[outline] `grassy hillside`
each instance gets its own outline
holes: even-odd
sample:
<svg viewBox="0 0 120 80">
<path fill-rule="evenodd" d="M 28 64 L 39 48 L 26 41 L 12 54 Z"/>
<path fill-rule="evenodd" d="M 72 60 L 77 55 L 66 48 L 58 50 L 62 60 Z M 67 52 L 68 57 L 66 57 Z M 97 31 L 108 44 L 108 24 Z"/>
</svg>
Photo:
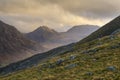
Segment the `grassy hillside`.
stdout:
<svg viewBox="0 0 120 80">
<path fill-rule="evenodd" d="M 97 39 L 88 43 L 87 43 L 80 45 L 79 43 L 75 45 L 74 51 L 62 54 L 63 55 L 57 56 L 41 64 L 37 65 L 34 67 L 22 70 L 0 77 L 0 80 L 120 80 L 120 33 L 118 34 L 119 33 L 112 35 Z"/>
</svg>

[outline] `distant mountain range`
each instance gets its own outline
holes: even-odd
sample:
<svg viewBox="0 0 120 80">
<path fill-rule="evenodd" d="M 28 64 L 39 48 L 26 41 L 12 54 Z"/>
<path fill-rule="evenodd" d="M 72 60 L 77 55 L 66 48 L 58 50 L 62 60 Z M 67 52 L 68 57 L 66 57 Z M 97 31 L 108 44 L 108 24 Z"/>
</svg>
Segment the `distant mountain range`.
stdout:
<svg viewBox="0 0 120 80">
<path fill-rule="evenodd" d="M 35 77 L 33 76 L 29 77 L 31 74 L 37 76 L 39 71 L 40 74 L 42 74 L 38 76 L 49 74 L 47 75 L 51 75 L 54 77 L 49 77 L 43 76 L 39 78 L 44 80 L 47 79 L 55 79 L 55 80 L 59 77 L 59 80 L 61 80 L 63 73 L 66 73 L 67 76 L 66 77 L 67 79 L 71 79 L 68 77 L 72 76 L 70 71 L 76 72 L 72 74 L 76 76 L 73 78 L 78 79 L 79 77 L 83 78 L 88 79 L 90 78 L 88 76 L 94 76 L 95 78 L 94 73 L 95 75 L 104 74 L 105 76 L 107 70 L 108 71 L 115 71 L 115 73 L 111 73 L 112 75 L 117 74 L 120 72 L 115 70 L 115 69 L 118 69 L 119 71 L 120 66 L 118 65 L 119 63 L 120 40 L 120 24 L 119 26 L 120 20 L 120 16 L 119 16 L 112 21 L 106 24 L 106 25 L 94 32 L 92 34 L 76 43 L 65 46 L 60 47 L 41 54 L 38 54 L 32 57 L 16 63 L 14 63 L 5 67 L 0 69 L 0 73 L 4 74 L 16 71 L 18 70 L 22 70 L 21 71 L 21 73 L 19 71 L 8 76 L 9 79 L 10 77 L 10 80 L 15 79 L 19 79 L 18 76 L 20 76 L 15 74 L 21 74 L 23 77 L 25 76 L 31 80 Z M 83 73 L 84 74 L 79 73 L 78 70 L 82 71 Z M 26 73 L 26 74 L 27 75 L 23 75 L 22 73 Z M 85 76 L 88 75 L 87 77 L 86 78 L 82 76 Z M 37 67 L 34 67 L 30 68 L 32 66 L 36 66 Z M 104 77 L 109 78 L 109 76 L 106 76 Z M 27 73 L 30 71 L 32 73 Z M 11 75 L 15 75 L 16 76 L 11 76 Z M 25 69 L 26 70 L 23 70 L 20 69 Z M 70 74 L 68 74 L 68 70 L 69 72 Z M 60 72 L 57 71 L 59 70 Z M 51 73 L 52 70 L 52 75 Z M 110 65 L 110 69 L 109 67 Z M 111 67 L 112 65 L 112 69 Z M 57 74 L 58 76 L 56 76 Z M 40 64 L 41 63 L 43 64 Z M 37 66 L 36 65 L 39 65 Z M 74 69 L 71 69 L 72 68 Z M 21 77 L 20 78 L 21 80 Z"/>
<path fill-rule="evenodd" d="M 99 26 L 88 25 L 76 26 L 72 28 L 66 32 L 58 32 L 54 30 L 44 26 L 38 28 L 32 32 L 29 33 L 24 35 L 24 34 L 19 32 L 15 27 L 7 24 L 1 21 L 0 22 L 0 61 L 1 67 L 17 61 L 25 59 L 34 55 L 51 49 L 60 46 L 65 45 L 70 43 L 75 42 L 80 39 L 81 39 L 89 34 L 90 34 L 90 32 L 94 31 L 99 28 L 97 27 Z M 70 37 L 72 36 L 76 36 L 74 38 Z M 89 33 L 85 34 L 87 30 L 87 32 Z M 27 39 L 26 37 L 27 35 Z M 82 31 L 79 31 L 80 30 Z"/>
<path fill-rule="evenodd" d="M 35 54 L 35 53 L 42 52 L 43 52 L 45 48 L 40 45 L 37 43 L 28 39 L 14 27 L 5 23 L 1 21 L 0 22 L 0 62 L 1 66 L 7 65 L 7 64 L 15 62 L 19 60 L 21 60 L 29 57 Z"/>
<path fill-rule="evenodd" d="M 15 27 L 7 24 L 1 21 L 0 22 L 0 64 L 1 64 L 0 66 L 4 66 L 17 61 L 25 59 L 39 53 L 55 48 L 59 46 L 66 45 L 70 43 L 72 43 L 78 41 L 80 39 L 81 39 L 97 29 L 98 29 L 98 26 L 90 25 L 86 25 L 76 26 L 72 28 L 66 32 L 58 32 L 54 30 L 44 26 L 38 28 L 32 32 L 29 33 L 24 35 L 24 34 L 19 32 Z M 70 36 L 74 36 L 74 38 L 72 37 Z M 27 39 L 26 37 L 27 35 Z"/>
<path fill-rule="evenodd" d="M 29 39 L 42 43 L 43 46 L 48 48 L 49 49 L 55 48 L 56 47 L 65 45 L 76 42 L 82 39 L 87 36 L 91 33 L 98 29 L 100 27 L 93 25 L 77 25 L 79 26 L 75 26 L 68 30 L 69 31 L 63 32 L 58 32 L 45 26 L 42 26 L 38 28 L 32 32 L 26 34 L 26 35 L 28 38 Z"/>
</svg>

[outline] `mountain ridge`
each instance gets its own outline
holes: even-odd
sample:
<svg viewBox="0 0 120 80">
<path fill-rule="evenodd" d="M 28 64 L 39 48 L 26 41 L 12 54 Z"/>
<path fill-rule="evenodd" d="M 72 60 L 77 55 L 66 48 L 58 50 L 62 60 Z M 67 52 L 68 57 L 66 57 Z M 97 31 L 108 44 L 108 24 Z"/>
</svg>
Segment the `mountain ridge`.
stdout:
<svg viewBox="0 0 120 80">
<path fill-rule="evenodd" d="M 35 44 L 37 43 L 28 39 L 13 26 L 7 24 L 2 21 L 0 21 L 0 64 L 2 64 L 6 65 L 6 64 L 14 62 L 19 60 L 24 59 L 29 56 L 31 55 L 32 56 L 34 51 L 35 53 L 37 48 L 38 48 L 37 45 L 40 47 L 39 50 L 41 47 L 41 51 L 45 49 L 41 46 L 37 44 Z"/>
<path fill-rule="evenodd" d="M 98 26 L 92 25 L 78 25 L 80 26 L 73 26 L 72 28 L 65 32 L 58 32 L 53 29 L 46 27 L 47 26 L 42 26 L 36 29 L 32 32 L 25 34 L 28 38 L 29 39 L 42 43 L 44 46 L 49 48 L 52 49 L 56 47 L 62 46 L 65 45 L 76 42 L 81 39 L 85 37 L 91 33 L 99 28 Z M 75 38 L 70 37 L 72 36 Z M 75 27 L 76 27 L 78 28 L 76 29 Z"/>
</svg>

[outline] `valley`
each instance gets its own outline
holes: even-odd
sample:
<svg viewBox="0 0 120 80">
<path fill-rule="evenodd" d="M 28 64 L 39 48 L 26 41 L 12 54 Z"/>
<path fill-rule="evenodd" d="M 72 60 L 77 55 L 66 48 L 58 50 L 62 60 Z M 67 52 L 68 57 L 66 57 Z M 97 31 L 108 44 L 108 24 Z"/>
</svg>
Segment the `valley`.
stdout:
<svg viewBox="0 0 120 80">
<path fill-rule="evenodd" d="M 16 63 L 9 65 L 6 67 L 0 69 L 1 75 L 0 80 L 72 80 L 70 79 L 75 80 L 119 80 L 120 78 L 120 59 L 119 61 L 120 55 L 120 26 L 119 24 L 120 20 L 120 16 L 118 16 L 118 17 L 108 23 L 96 31 L 91 34 L 87 37 L 81 40 L 76 43 L 54 49 L 45 53 L 39 54 L 30 58 L 27 59 L 21 62 Z M 43 59 L 40 59 L 40 56 L 46 54 L 48 55 Z M 20 65 L 25 66 L 27 66 L 26 67 L 19 69 L 19 67 Z M 30 65 L 26 65 L 27 63 Z"/>
</svg>

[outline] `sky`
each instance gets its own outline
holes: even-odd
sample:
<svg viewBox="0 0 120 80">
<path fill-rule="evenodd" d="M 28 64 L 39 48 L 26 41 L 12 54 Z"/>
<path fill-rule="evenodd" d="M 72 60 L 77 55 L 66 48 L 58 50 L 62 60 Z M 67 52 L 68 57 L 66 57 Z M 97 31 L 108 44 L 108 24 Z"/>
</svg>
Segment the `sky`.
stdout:
<svg viewBox="0 0 120 80">
<path fill-rule="evenodd" d="M 120 0 L 0 0 L 0 20 L 1 20 L 9 24 L 14 26 L 19 30 L 22 32 L 30 32 L 39 27 L 45 25 L 43 26 L 48 26 L 48 27 L 56 30 L 60 32 L 61 32 L 65 31 L 73 26 L 78 25 L 82 25 L 86 24 L 95 25 L 101 26 L 105 24 L 114 18 L 118 16 L 119 16 L 120 8 Z"/>
</svg>

